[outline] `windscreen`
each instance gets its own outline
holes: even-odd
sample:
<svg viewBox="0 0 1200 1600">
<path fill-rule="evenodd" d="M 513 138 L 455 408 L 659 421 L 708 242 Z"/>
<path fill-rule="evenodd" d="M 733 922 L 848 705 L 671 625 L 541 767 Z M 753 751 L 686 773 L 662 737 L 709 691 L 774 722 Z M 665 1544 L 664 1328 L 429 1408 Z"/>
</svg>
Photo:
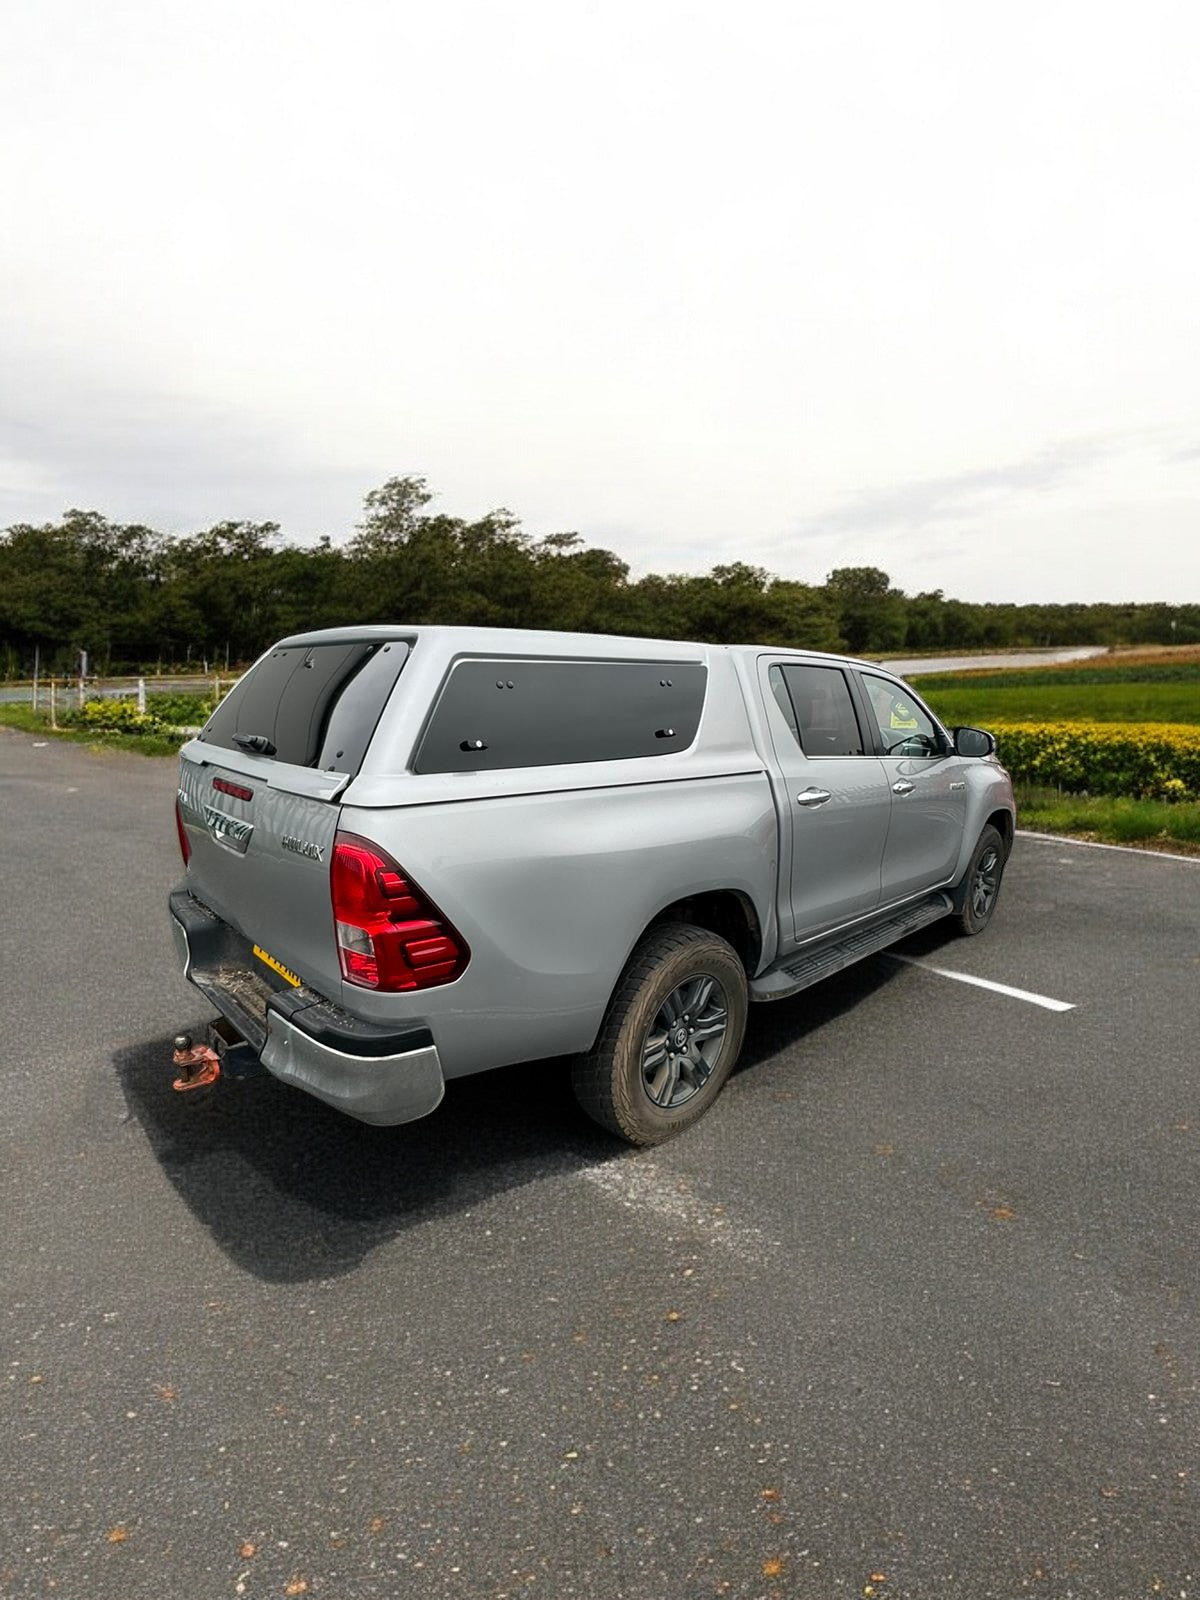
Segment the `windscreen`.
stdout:
<svg viewBox="0 0 1200 1600">
<path fill-rule="evenodd" d="M 325 644 L 279 646 L 259 661 L 219 705 L 199 735 L 201 741 L 222 748 L 255 751 L 286 763 L 355 775 L 359 769 L 381 712 L 407 658 L 409 646 L 401 641 L 342 641 Z"/>
</svg>

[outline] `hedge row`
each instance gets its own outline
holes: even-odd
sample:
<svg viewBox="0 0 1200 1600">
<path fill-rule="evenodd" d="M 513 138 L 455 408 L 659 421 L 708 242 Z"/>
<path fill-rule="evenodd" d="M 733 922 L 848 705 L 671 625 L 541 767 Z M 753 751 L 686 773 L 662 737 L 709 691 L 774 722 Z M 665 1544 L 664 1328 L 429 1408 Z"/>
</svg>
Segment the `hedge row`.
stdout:
<svg viewBox="0 0 1200 1600">
<path fill-rule="evenodd" d="M 1001 759 L 1015 780 L 1056 787 L 1069 792 L 1167 800 L 1200 800 L 1200 727 L 1175 724 L 1120 724 L 1085 722 L 1049 723 L 992 723 Z"/>
<path fill-rule="evenodd" d="M 151 712 L 141 713 L 134 699 L 90 699 L 79 709 L 62 713 L 59 720 L 62 726 L 103 734 L 108 733 L 161 735 L 169 732 L 168 725 Z"/>
<path fill-rule="evenodd" d="M 62 712 L 60 716 L 61 725 L 99 734 L 114 733 L 154 736 L 168 735 L 174 728 L 195 726 L 205 723 L 213 708 L 212 700 L 195 693 L 148 694 L 145 712 L 140 712 L 135 699 L 95 698 L 87 700 L 81 709 Z"/>
</svg>

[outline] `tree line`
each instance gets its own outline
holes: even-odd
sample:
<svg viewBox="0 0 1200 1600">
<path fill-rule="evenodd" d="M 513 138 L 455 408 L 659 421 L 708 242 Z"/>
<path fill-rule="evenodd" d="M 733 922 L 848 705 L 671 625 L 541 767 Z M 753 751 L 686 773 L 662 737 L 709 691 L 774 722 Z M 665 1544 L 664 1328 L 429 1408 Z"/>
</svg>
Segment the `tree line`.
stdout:
<svg viewBox="0 0 1200 1600">
<path fill-rule="evenodd" d="M 28 677 L 36 657 L 43 672 L 73 672 L 85 650 L 92 670 L 105 674 L 206 662 L 211 665 L 247 663 L 275 638 L 316 627 L 392 621 L 548 628 L 734 643 L 753 642 L 881 655 L 935 650 L 1200 641 L 1200 604 L 994 604 L 957 601 L 939 590 L 907 596 L 877 567 L 839 568 L 818 585 L 782 578 L 742 562 L 715 566 L 706 575 L 653 574 L 631 581 L 628 565 L 611 551 L 590 547 L 574 532 L 535 539 L 504 509 L 470 522 L 430 509 L 433 495 L 419 476 L 393 478 L 366 496 L 362 523 L 348 540 L 301 546 L 284 540 L 277 523 L 225 522 L 186 536 L 167 536 L 145 526 L 114 523 L 95 511 L 69 510 L 58 524 L 14 524 L 0 534 L 0 673 Z"/>
</svg>

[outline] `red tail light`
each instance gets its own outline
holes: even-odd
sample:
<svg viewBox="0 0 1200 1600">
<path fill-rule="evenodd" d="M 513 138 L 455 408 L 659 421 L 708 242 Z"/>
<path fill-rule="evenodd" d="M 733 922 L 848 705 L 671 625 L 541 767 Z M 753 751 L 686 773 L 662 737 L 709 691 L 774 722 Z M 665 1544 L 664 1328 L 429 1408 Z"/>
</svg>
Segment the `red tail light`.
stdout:
<svg viewBox="0 0 1200 1600">
<path fill-rule="evenodd" d="M 175 802 L 175 816 L 179 843 L 184 867 L 187 868 L 190 860 L 191 848 L 183 820 L 180 802 L 177 795 Z"/>
<path fill-rule="evenodd" d="M 337 944 L 343 977 L 357 986 L 386 991 L 403 991 L 435 986 L 458 978 L 470 958 L 466 944 L 427 897 L 405 876 L 402 868 L 371 842 L 346 832 L 336 835 L 331 871 L 331 888 Z"/>
</svg>

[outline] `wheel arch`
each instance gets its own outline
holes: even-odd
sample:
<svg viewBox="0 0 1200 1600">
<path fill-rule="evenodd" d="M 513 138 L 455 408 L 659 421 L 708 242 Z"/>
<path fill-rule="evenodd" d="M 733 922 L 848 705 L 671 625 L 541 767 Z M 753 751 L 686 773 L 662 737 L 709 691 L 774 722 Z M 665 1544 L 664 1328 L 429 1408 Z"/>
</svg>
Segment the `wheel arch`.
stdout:
<svg viewBox="0 0 1200 1600">
<path fill-rule="evenodd" d="M 753 976 L 760 964 L 763 948 L 763 930 L 755 907 L 748 894 L 732 889 L 714 889 L 686 896 L 663 908 L 643 929 L 637 942 L 654 928 L 676 922 L 704 928 L 724 938 L 736 952 L 748 976 Z"/>
<path fill-rule="evenodd" d="M 1011 811 L 1002 807 L 992 812 L 985 820 L 985 825 L 992 825 L 1000 835 L 1004 845 L 1006 859 L 1011 853 L 1014 841 L 1015 829 L 1015 821 Z"/>
</svg>

